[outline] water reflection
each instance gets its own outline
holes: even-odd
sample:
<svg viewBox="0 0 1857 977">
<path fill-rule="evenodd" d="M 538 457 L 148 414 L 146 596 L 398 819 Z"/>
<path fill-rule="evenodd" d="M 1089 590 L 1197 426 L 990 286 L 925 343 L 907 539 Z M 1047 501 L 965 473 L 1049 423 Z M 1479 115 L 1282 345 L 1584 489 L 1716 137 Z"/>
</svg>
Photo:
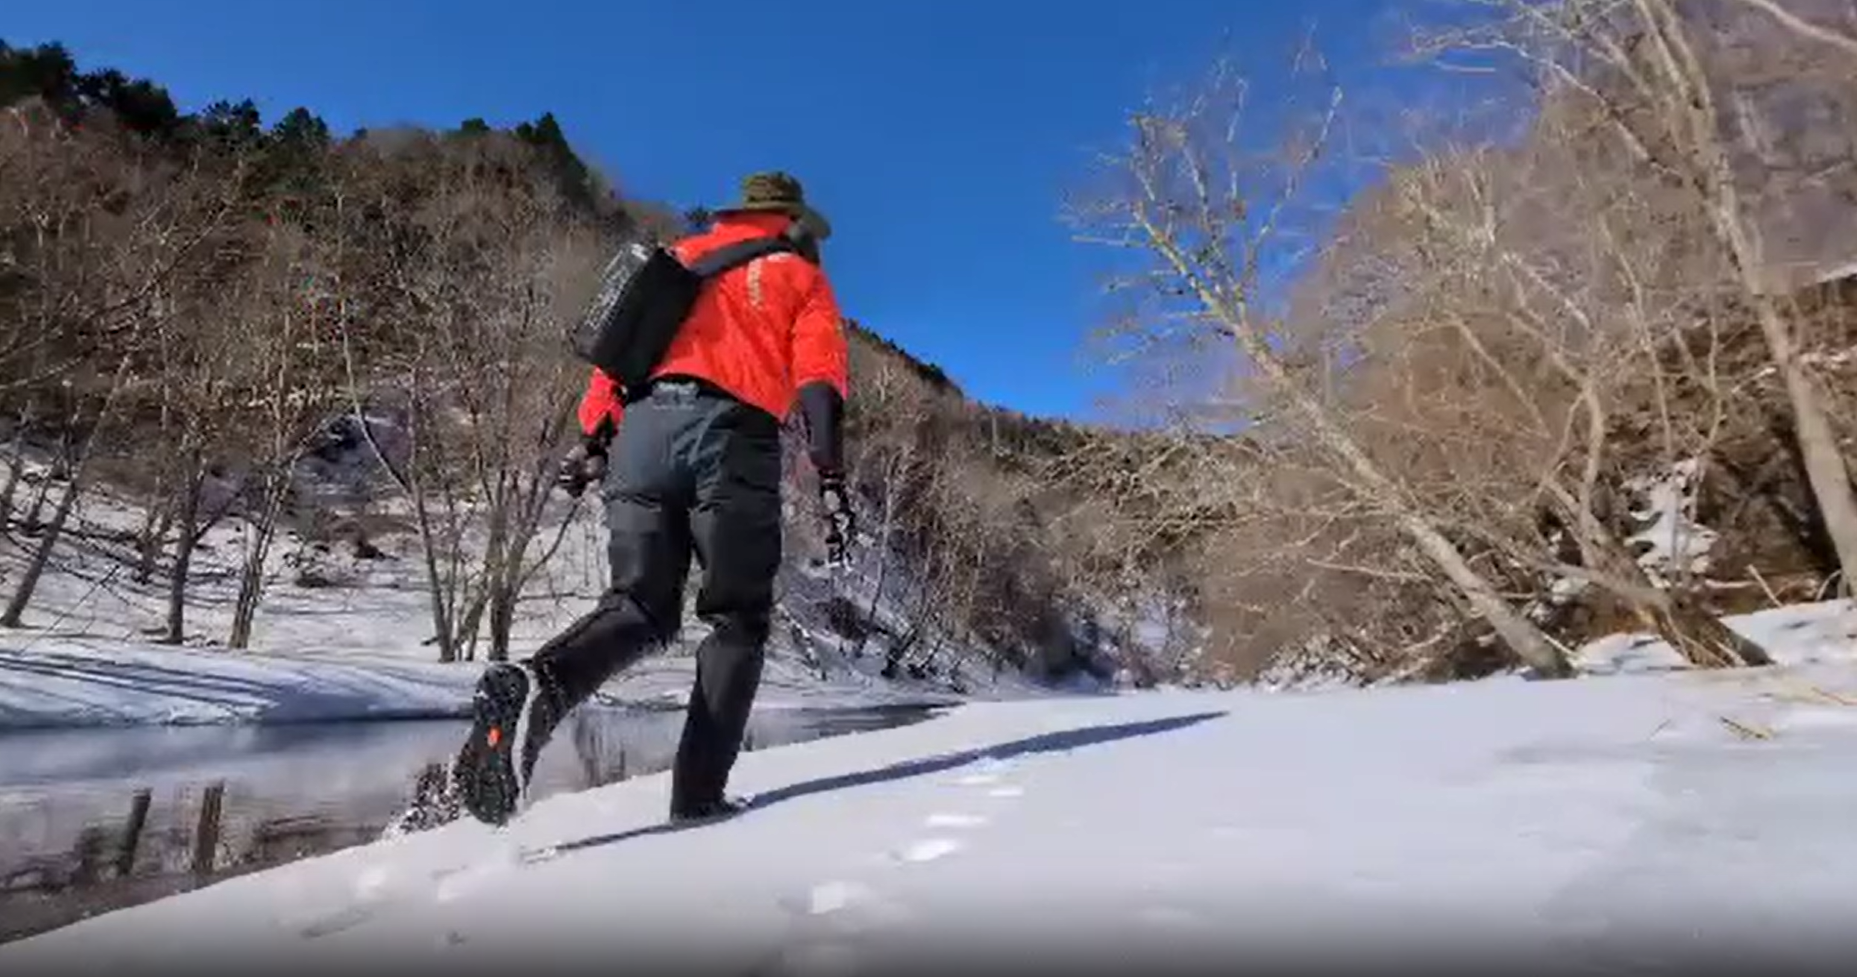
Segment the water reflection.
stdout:
<svg viewBox="0 0 1857 977">
<path fill-rule="evenodd" d="M 0 735 L 0 942 L 67 924 L 89 915 L 155 899 L 222 878 L 370 841 L 408 808 L 422 780 L 440 776 L 468 725 L 451 720 L 31 731 Z M 665 770 L 674 754 L 683 718 L 681 710 L 589 708 L 565 725 L 536 768 L 533 789 L 538 798 Z M 935 707 L 906 705 L 837 709 L 770 709 L 754 713 L 748 747 L 756 749 L 921 721 L 933 715 Z"/>
</svg>

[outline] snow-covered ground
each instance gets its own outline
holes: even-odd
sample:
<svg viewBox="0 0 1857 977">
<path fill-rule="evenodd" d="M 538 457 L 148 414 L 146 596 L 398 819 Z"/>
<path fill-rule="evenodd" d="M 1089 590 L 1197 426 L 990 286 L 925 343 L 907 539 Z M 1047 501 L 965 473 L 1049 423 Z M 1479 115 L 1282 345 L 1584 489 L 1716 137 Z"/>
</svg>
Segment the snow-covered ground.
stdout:
<svg viewBox="0 0 1857 977">
<path fill-rule="evenodd" d="M 445 717 L 463 715 L 481 663 L 438 664 L 429 597 L 415 538 L 404 533 L 375 536 L 376 554 L 362 559 L 344 545 L 313 547 L 291 538 L 280 539 L 273 552 L 272 582 L 258 618 L 254 646 L 245 652 L 224 649 L 242 537 L 237 529 L 217 528 L 204 539 L 189 596 L 187 642 L 179 647 L 151 643 L 164 622 L 167 598 L 163 574 L 137 583 L 127 542 L 141 518 L 132 504 L 100 494 L 85 501 L 75 528 L 38 588 L 25 631 L 0 631 L 0 731 L 21 728 Z M 872 603 L 854 575 L 833 584 L 795 574 L 785 593 L 760 702 L 768 709 L 948 702 L 1053 693 L 1011 669 L 996 676 L 983 667 L 966 666 L 958 691 L 944 679 L 880 678 L 886 635 L 879 634 L 853 659 L 850 642 L 822 627 L 821 602 L 832 593 L 848 593 L 864 607 Z M 516 656 L 532 650 L 593 606 L 606 574 L 603 531 L 595 513 L 582 508 L 557 553 L 525 594 L 511 641 Z M 605 686 L 602 698 L 624 702 L 681 703 L 693 679 L 692 649 L 704 629 L 691 619 L 679 644 Z M 0 580 L 13 580 L 24 558 L 18 546 L 0 542 Z M 897 628 L 902 613 L 887 600 L 878 603 L 876 619 Z"/>
<path fill-rule="evenodd" d="M 225 784 L 219 864 L 224 869 L 251 855 L 263 823 L 309 819 L 368 841 L 407 811 L 419 778 L 431 764 L 450 762 L 465 734 L 463 721 L 179 725 L 56 729 L 16 732 L 0 740 L 0 942 L 18 934 L 4 902 L 4 881 L 41 868 L 69 869 L 83 833 L 100 829 L 119 839 L 135 791 L 148 790 L 151 801 L 145 835 L 189 837 L 196 826 L 203 790 L 210 784 Z M 536 768 L 532 791 L 537 798 L 669 768 L 684 721 L 683 711 L 593 708 L 577 711 Z M 751 720 L 746 743 L 751 750 L 921 720 L 931 709 L 903 706 L 856 709 L 758 708 Z M 144 876 L 183 873 L 189 845 L 143 846 L 136 871 Z"/>
<path fill-rule="evenodd" d="M 0 947 L 0 972 L 203 962 L 430 965 L 497 973 L 510 966 L 642 972 L 663 963 L 726 973 L 845 973 L 922 966 L 1036 961 L 1133 972 L 1225 962 L 1402 965 L 1421 959 L 1551 961 L 1571 972 L 1658 972 L 1684 964 L 1768 964 L 1784 972 L 1848 973 L 1857 890 L 1857 667 L 1847 655 L 1778 669 L 1640 674 L 1556 683 L 1513 679 L 1301 695 L 1188 691 L 973 704 L 909 727 L 755 752 L 742 758 L 733 787 L 756 796 L 758 806 L 736 821 L 679 832 L 657 828 L 667 785 L 661 775 L 543 800 L 503 831 L 463 822 L 244 877 Z M 1826 627 L 1781 623 L 1775 634 L 1831 640 Z"/>
<path fill-rule="evenodd" d="M 69 638 L 32 649 L 0 648 L 0 730 L 25 728 L 242 722 L 288 722 L 461 717 L 467 714 L 472 688 L 482 666 L 468 663 L 448 665 L 397 658 L 322 651 L 250 654 L 159 648 Z M 963 701 L 950 693 L 837 674 L 827 681 L 787 657 L 770 660 L 756 706 L 763 709 L 857 707 L 910 702 L 935 703 Z M 689 656 L 661 656 L 647 660 L 602 691 L 603 698 L 630 703 L 677 705 L 687 696 L 695 665 Z"/>
<path fill-rule="evenodd" d="M 1725 960 L 1737 948 L 1774 962 L 1815 960 L 1857 902 L 1857 787 L 1848 769 L 1857 738 L 1857 609 L 1849 600 L 1781 608 L 1728 621 L 1773 651 L 1780 668 L 1696 674 L 1654 638 L 1619 634 L 1579 650 L 1580 680 L 1537 684 L 1509 675 L 1449 686 L 1352 689 L 1301 680 L 1276 689 L 1067 696 L 1014 675 L 965 674 L 959 692 L 937 679 L 881 679 L 882 635 L 857 659 L 818 605 L 834 592 L 868 604 L 856 574 L 830 583 L 799 574 L 790 582 L 757 712 L 964 702 L 924 724 L 746 753 L 733 784 L 760 802 L 740 821 L 680 833 L 659 829 L 666 779 L 653 774 L 576 794 L 571 746 L 559 743 L 544 760 L 558 789 L 503 832 L 465 822 L 319 857 L 91 920 L 0 949 L 0 974 L 95 964 L 271 961 L 433 963 L 492 969 L 509 958 L 649 970 L 654 958 L 743 974 L 815 973 L 1035 959 L 1153 972 L 1156 963 L 1368 954 L 1375 964 L 1451 947 L 1470 958 L 1544 950 L 1567 965 Z M 455 747 L 456 723 L 284 727 L 323 720 L 460 717 L 481 664 L 433 662 L 427 606 L 407 539 L 381 539 L 385 560 L 285 547 L 254 652 L 222 650 L 234 534 L 211 538 L 184 648 L 149 644 L 164 603 L 159 583 L 133 584 L 106 533 L 133 525 L 132 511 L 99 505 L 44 585 L 28 630 L 0 635 L 0 806 L 9 812 L 0 841 L 62 851 L 79 825 L 106 820 L 137 784 L 184 791 L 210 778 L 290 785 L 289 805 L 335 791 L 359 809 L 398 803 L 409 774 Z M 520 613 L 515 653 L 531 649 L 590 605 L 604 571 L 596 524 L 576 533 Z M 608 702 L 674 706 L 688 693 L 693 660 L 674 649 L 605 688 Z M 96 730 L 97 726 L 236 724 L 223 730 Z M 876 620 L 901 628 L 898 608 L 878 607 Z"/>
<path fill-rule="evenodd" d="M 1845 599 L 1784 606 L 1723 619 L 1733 630 L 1763 645 L 1781 667 L 1857 662 L 1857 601 Z M 1677 651 L 1655 636 L 1641 634 L 1614 634 L 1582 646 L 1574 657 L 1574 665 L 1584 674 L 1597 676 L 1685 670 L 1690 667 Z"/>
</svg>

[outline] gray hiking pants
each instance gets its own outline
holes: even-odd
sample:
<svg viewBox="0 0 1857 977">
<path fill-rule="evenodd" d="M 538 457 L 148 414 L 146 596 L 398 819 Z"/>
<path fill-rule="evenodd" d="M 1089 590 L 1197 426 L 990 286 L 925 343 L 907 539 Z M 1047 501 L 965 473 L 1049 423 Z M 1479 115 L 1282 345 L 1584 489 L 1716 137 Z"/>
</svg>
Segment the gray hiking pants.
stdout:
<svg viewBox="0 0 1857 977">
<path fill-rule="evenodd" d="M 695 611 L 713 630 L 696 651 L 696 677 L 673 770 L 672 807 L 679 809 L 720 799 L 739 752 L 762 672 L 781 547 L 780 502 L 781 454 L 779 424 L 765 412 L 690 383 L 661 381 L 627 408 L 610 450 L 604 489 L 612 582 L 596 608 L 538 651 L 531 661 L 557 698 L 556 718 L 589 697 L 605 680 L 676 636 L 681 627 L 682 597 L 693 554 L 703 571 Z"/>
</svg>

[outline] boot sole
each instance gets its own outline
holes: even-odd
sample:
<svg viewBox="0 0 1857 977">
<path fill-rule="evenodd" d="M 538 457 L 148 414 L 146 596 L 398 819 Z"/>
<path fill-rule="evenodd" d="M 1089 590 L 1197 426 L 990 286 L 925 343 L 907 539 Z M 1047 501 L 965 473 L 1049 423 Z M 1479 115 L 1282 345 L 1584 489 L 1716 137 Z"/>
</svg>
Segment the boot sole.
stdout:
<svg viewBox="0 0 1857 977">
<path fill-rule="evenodd" d="M 501 663 L 490 668 L 481 679 L 473 698 L 473 726 L 454 767 L 458 795 L 462 807 L 478 821 L 495 826 L 505 825 L 520 805 L 524 787 L 519 770 L 516 751 L 525 737 L 536 684 L 520 667 Z"/>
</svg>

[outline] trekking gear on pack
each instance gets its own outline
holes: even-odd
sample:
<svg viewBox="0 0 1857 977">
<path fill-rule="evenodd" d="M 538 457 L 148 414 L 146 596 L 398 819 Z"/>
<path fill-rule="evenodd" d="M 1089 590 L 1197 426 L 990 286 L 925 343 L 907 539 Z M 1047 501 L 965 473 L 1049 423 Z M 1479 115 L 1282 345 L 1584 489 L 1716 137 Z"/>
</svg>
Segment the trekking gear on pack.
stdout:
<svg viewBox="0 0 1857 977">
<path fill-rule="evenodd" d="M 749 239 L 715 250 L 687 266 L 667 248 L 634 241 L 622 246 L 605 268 L 593 303 L 571 332 L 571 342 L 576 355 L 628 390 L 644 383 L 666 355 L 708 279 L 769 254 L 799 252 L 800 246 L 793 236 L 783 234 Z"/>
<path fill-rule="evenodd" d="M 716 277 L 703 290 L 670 347 L 650 375 L 697 378 L 778 419 L 788 418 L 806 386 L 822 383 L 844 398 L 848 383 L 846 326 L 824 270 L 797 254 L 776 254 Z M 782 213 L 741 212 L 722 216 L 707 230 L 677 241 L 669 250 L 685 264 L 694 264 L 719 251 L 747 241 L 795 233 L 793 219 Z M 588 384 L 576 415 L 583 430 L 591 431 L 604 422 L 623 424 L 624 407 L 650 382 L 625 388 L 601 370 L 589 370 Z M 811 425 L 820 436 L 830 436 L 830 424 Z"/>
</svg>

